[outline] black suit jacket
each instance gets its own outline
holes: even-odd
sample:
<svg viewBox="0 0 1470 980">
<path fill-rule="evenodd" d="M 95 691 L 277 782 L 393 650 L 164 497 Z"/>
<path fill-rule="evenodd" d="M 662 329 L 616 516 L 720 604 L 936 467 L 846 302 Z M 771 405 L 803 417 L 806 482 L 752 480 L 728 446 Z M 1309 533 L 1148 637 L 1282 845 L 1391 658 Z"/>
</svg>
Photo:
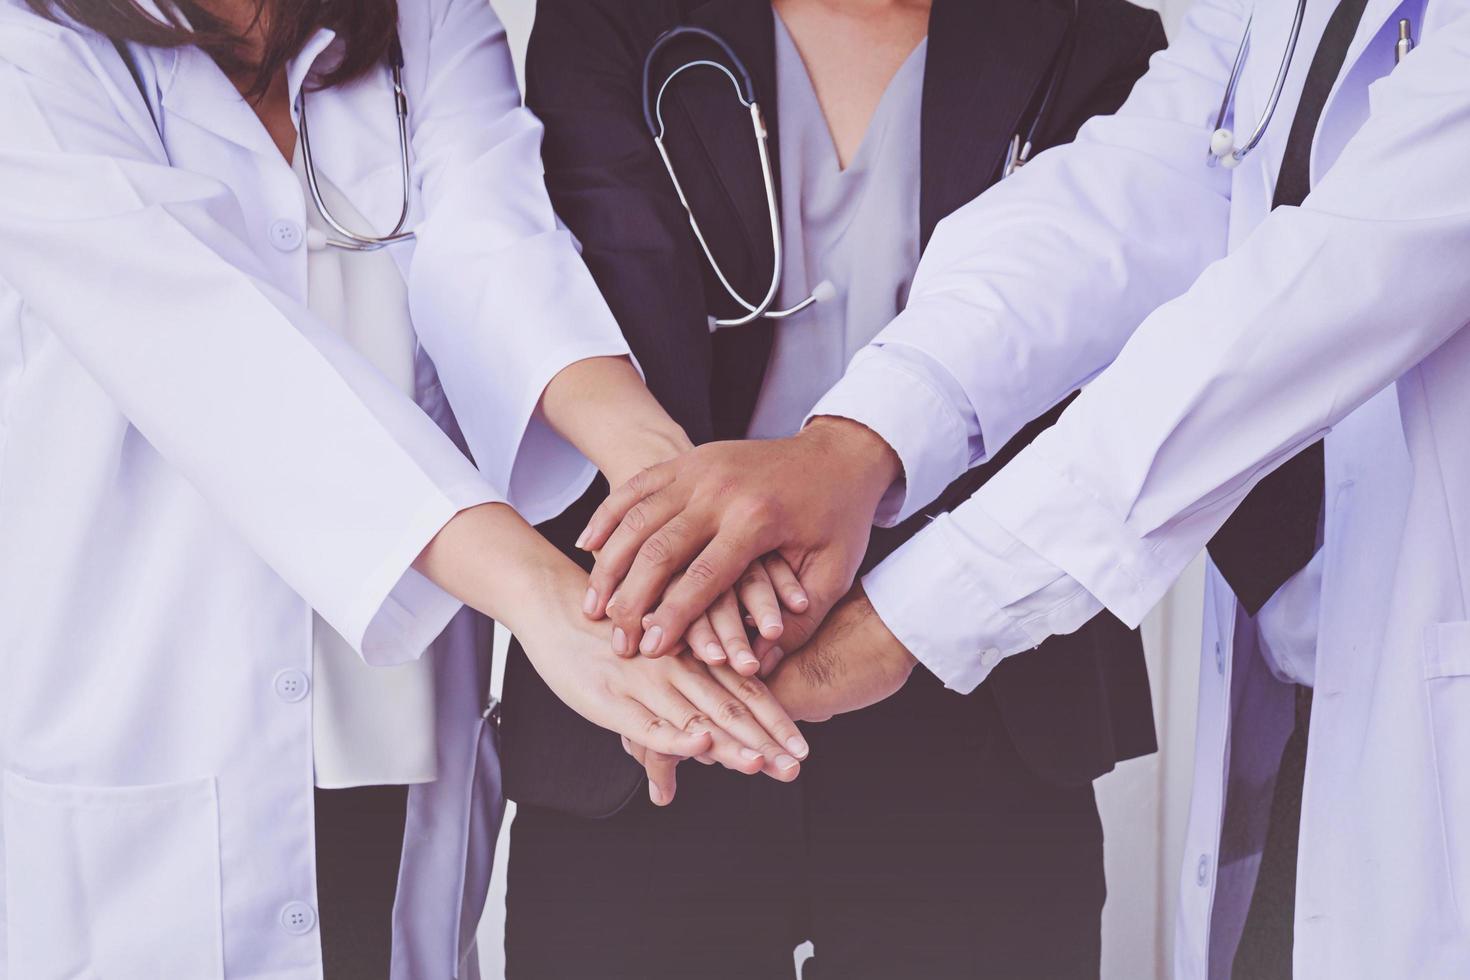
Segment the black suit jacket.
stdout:
<svg viewBox="0 0 1470 980">
<path fill-rule="evenodd" d="M 619 322 L 654 394 L 696 442 L 744 437 L 773 342 L 770 320 L 710 334 L 706 317 L 736 312 L 705 263 L 643 120 L 641 75 L 646 54 L 659 34 L 682 23 L 707 27 L 727 40 L 749 69 L 778 158 L 773 11 L 768 0 L 540 0 L 527 58 L 527 102 L 546 124 L 543 154 L 552 203 L 583 246 L 583 256 Z M 1049 68 L 1068 40 L 1071 0 L 933 0 L 921 109 L 920 241 L 926 244 L 937 222 L 998 180 L 1010 137 L 1031 115 Z M 1086 782 L 1124 760 L 1156 749 L 1147 676 L 1138 635 L 1106 614 L 1073 635 L 1050 639 L 1039 650 L 1002 662 L 979 692 L 956 703 L 995 701 L 1017 750 L 1037 773 L 1058 782 Z M 666 143 L 714 253 L 744 295 L 763 295 L 772 261 L 763 187 L 748 118 L 723 76 L 703 71 L 683 76 L 665 99 Z M 516 648 L 507 669 L 502 725 L 505 784 L 510 798 L 595 817 L 616 812 L 639 790 L 642 771 L 623 753 L 616 737 L 581 719 L 551 694 Z M 1165 38 L 1158 16 L 1122 0 L 1079 0 L 1073 52 L 1038 147 L 1069 141 L 1087 117 L 1116 110 Z M 961 478 L 932 505 L 897 528 L 876 531 L 864 567 L 878 562 L 934 514 L 959 504 L 1059 413 L 1060 407 L 1026 429 L 990 461 Z M 543 531 L 583 563 L 570 545 L 607 488 L 602 483 Z M 718 54 L 707 42 L 692 39 L 671 44 L 655 69 L 670 70 L 685 59 Z"/>
</svg>

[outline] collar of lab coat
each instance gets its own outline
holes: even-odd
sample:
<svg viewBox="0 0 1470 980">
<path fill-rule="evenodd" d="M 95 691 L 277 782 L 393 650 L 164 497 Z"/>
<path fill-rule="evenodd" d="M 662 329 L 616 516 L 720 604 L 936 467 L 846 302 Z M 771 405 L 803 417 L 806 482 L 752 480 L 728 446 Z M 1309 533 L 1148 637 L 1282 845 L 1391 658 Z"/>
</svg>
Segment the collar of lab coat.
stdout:
<svg viewBox="0 0 1470 980">
<path fill-rule="evenodd" d="M 388 70 L 380 67 L 355 81 L 320 92 L 308 92 L 313 154 L 318 172 L 335 185 L 374 226 L 394 221 L 401 201 L 396 124 Z M 210 57 L 196 48 L 159 49 L 136 46 L 134 50 L 151 62 L 166 134 L 170 121 L 182 120 L 193 127 L 236 144 L 250 152 L 274 160 L 280 153 L 250 106 Z M 337 35 L 329 29 L 318 29 L 286 67 L 293 122 L 299 127 L 299 97 L 314 76 L 330 68 L 337 53 Z"/>
<path fill-rule="evenodd" d="M 278 152 L 253 110 L 213 59 L 199 49 L 193 47 L 167 50 L 151 50 L 161 83 L 161 101 L 166 113 L 180 117 L 255 152 L 268 153 Z M 316 31 L 287 66 L 288 97 L 291 104 L 293 122 L 299 123 L 297 111 L 300 93 L 317 61 L 331 46 L 336 37 L 333 31 L 323 28 Z M 166 71 L 161 59 L 171 59 Z"/>
</svg>

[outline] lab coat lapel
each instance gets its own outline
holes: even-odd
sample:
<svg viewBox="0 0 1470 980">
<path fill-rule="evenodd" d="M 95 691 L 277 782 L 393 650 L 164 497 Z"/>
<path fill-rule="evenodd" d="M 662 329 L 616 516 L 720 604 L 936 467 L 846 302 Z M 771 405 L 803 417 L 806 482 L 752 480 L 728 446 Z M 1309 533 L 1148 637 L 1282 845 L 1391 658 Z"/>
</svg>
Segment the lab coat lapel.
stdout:
<svg viewBox="0 0 1470 980">
<path fill-rule="evenodd" d="M 1054 0 L 935 0 L 931 12 L 923 91 L 921 134 L 921 243 L 926 244 L 937 222 L 998 179 L 1010 138 L 1022 122 L 1066 36 L 1068 13 Z"/>
<path fill-rule="evenodd" d="M 227 140 L 254 153 L 279 155 L 279 151 L 253 110 L 232 83 L 209 56 L 198 48 L 186 47 L 172 51 L 175 61 L 163 87 L 161 100 L 165 116 L 185 121 L 200 130 Z"/>
<path fill-rule="evenodd" d="M 1409 18 L 1415 43 L 1422 38 L 1425 3 L 1421 0 L 1369 0 L 1344 62 L 1344 69 L 1336 80 L 1323 113 L 1313 142 L 1311 162 L 1314 184 L 1337 157 L 1346 143 L 1366 119 L 1369 111 L 1367 88 L 1371 82 L 1393 70 L 1398 19 Z"/>
</svg>

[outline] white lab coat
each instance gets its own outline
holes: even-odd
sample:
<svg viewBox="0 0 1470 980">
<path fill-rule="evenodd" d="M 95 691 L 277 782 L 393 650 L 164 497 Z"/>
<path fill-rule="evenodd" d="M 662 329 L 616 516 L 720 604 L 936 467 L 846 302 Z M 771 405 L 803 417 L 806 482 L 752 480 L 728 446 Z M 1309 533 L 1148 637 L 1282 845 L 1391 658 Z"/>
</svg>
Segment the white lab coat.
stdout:
<svg viewBox="0 0 1470 980">
<path fill-rule="evenodd" d="M 900 372 L 883 347 L 918 349 L 959 384 L 992 452 L 1060 396 L 1091 381 L 1066 414 L 965 504 L 915 538 L 873 574 L 926 585 L 896 612 L 929 611 L 921 645 L 973 685 L 1023 640 L 1073 627 L 1101 604 L 1136 625 L 1267 470 L 1326 433 L 1326 516 L 1312 715 L 1301 828 L 1294 954 L 1298 978 L 1447 980 L 1470 976 L 1470 523 L 1470 329 L 1470 184 L 1464 173 L 1470 138 L 1470 2 L 1446 0 L 1370 0 L 1312 145 L 1313 191 L 1301 208 L 1268 209 L 1301 82 L 1334 3 L 1311 3 L 1281 108 L 1259 149 L 1234 171 L 1204 166 L 1209 136 L 1242 31 L 1254 5 L 1254 35 L 1233 118 L 1238 132 L 1253 128 L 1277 70 L 1295 4 L 1290 0 L 1198 0 L 1168 51 L 1158 54 L 1124 106 L 940 223 L 917 273 L 909 306 L 848 372 L 865 385 Z M 1216 879 L 1224 781 L 1269 777 L 1269 769 L 1225 765 L 1264 758 L 1290 730 L 1291 698 L 1265 674 L 1252 626 L 1213 574 L 1207 598 L 1195 788 L 1178 928 L 1177 978 L 1228 976 L 1228 957 L 1211 967 L 1210 918 L 1242 919 L 1238 881 Z M 901 439 L 909 497 L 922 504 L 967 462 L 961 427 L 930 424 L 933 440 L 906 448 L 945 465 L 909 467 Z M 1409 18 L 1420 47 L 1394 67 L 1398 19 Z M 880 416 L 877 431 L 917 431 Z"/>
<path fill-rule="evenodd" d="M 479 714 L 488 686 L 489 625 L 409 568 L 416 555 L 458 508 L 507 495 L 532 521 L 552 516 L 586 487 L 592 467 L 533 415 L 546 380 L 577 358 L 627 352 L 615 324 L 551 209 L 540 178 L 538 122 L 521 107 L 503 31 L 484 0 L 418 0 L 399 5 L 414 159 L 414 244 L 396 246 L 419 338 L 416 405 L 306 311 L 305 201 L 295 175 L 225 77 L 199 50 L 135 50 L 163 143 L 123 62 L 106 39 L 34 16 L 20 0 L 0 0 L 0 456 L 0 882 L 0 977 L 23 980 L 69 977 L 308 980 L 322 976 L 315 906 L 311 684 L 313 607 L 374 664 L 414 658 L 447 626 L 446 655 L 436 661 L 440 779 L 412 790 L 394 926 L 396 980 L 476 975 L 473 943 L 501 807 L 492 733 Z M 319 170 L 381 229 L 397 217 L 400 173 L 392 97 L 385 67 L 348 86 L 308 96 Z M 293 96 L 318 58 L 332 59 L 331 34 L 316 35 L 288 68 Z M 477 471 L 446 432 L 473 451 Z"/>
<path fill-rule="evenodd" d="M 1470 549 L 1459 515 L 1470 509 L 1470 456 L 1463 451 L 1470 404 L 1470 288 L 1455 268 L 1470 248 L 1470 206 L 1460 153 L 1445 148 L 1470 144 L 1470 102 L 1446 91 L 1469 63 L 1470 7 L 1462 3 L 1372 0 L 1313 144 L 1314 194 L 1292 230 L 1263 228 L 1291 114 L 1331 4 L 1312 5 L 1281 111 L 1260 150 L 1227 179 L 1228 223 L 1199 220 L 1201 238 L 1223 230 L 1231 260 L 1208 269 L 1187 294 L 1147 319 L 1133 343 L 1074 406 L 1071 419 L 993 487 L 991 514 L 1028 544 L 1045 539 L 1017 491 L 1027 482 L 1088 488 L 1070 512 L 1073 533 L 1099 505 L 1141 533 L 1138 544 L 1093 540 L 1046 554 L 1127 619 L 1136 621 L 1222 518 L 1262 472 L 1257 457 L 1279 461 L 1327 431 L 1325 531 L 1314 700 L 1301 827 L 1294 960 L 1298 978 L 1463 978 L 1470 973 L 1470 769 L 1459 763 L 1470 750 L 1470 633 L 1464 572 Z M 1267 676 L 1250 623 L 1213 567 L 1207 585 L 1194 788 L 1181 881 L 1174 974 L 1179 979 L 1230 976 L 1230 949 L 1210 949 L 1210 935 L 1238 937 L 1259 852 L 1239 867 L 1219 867 L 1224 787 L 1256 802 L 1259 821 L 1269 810 L 1268 782 L 1291 723 L 1292 699 Z M 1254 125 L 1276 69 L 1293 3 L 1257 3 L 1254 37 L 1234 116 L 1238 128 Z M 1247 11 L 1207 2 L 1194 17 L 1209 26 L 1214 74 L 1231 54 Z M 1389 85 L 1398 17 L 1409 17 L 1423 45 Z M 1214 371 L 1245 397 L 1232 409 L 1199 396 L 1199 376 Z M 1181 165 L 1202 169 L 1209 120 L 1203 117 Z M 1173 453 L 1193 453 L 1194 466 L 1173 466 Z M 1089 442 L 1086 465 L 1073 463 L 1075 448 Z"/>
</svg>

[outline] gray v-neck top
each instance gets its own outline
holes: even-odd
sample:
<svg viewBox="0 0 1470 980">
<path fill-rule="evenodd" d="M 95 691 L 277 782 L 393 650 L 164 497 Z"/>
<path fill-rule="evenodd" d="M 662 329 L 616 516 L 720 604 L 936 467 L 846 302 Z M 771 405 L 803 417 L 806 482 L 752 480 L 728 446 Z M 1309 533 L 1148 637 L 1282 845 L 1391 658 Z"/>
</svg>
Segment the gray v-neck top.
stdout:
<svg viewBox="0 0 1470 980">
<path fill-rule="evenodd" d="M 779 303 L 783 307 L 801 301 L 824 279 L 837 295 L 776 324 L 773 349 L 748 432 L 752 438 L 771 438 L 793 434 L 822 395 L 841 378 L 849 361 L 904 307 L 919 257 L 920 113 L 927 40 L 921 41 L 892 78 L 873 115 L 857 153 L 844 171 L 840 166 L 835 146 L 801 55 L 778 14 L 775 19 L 777 101 L 784 257 Z"/>
</svg>

